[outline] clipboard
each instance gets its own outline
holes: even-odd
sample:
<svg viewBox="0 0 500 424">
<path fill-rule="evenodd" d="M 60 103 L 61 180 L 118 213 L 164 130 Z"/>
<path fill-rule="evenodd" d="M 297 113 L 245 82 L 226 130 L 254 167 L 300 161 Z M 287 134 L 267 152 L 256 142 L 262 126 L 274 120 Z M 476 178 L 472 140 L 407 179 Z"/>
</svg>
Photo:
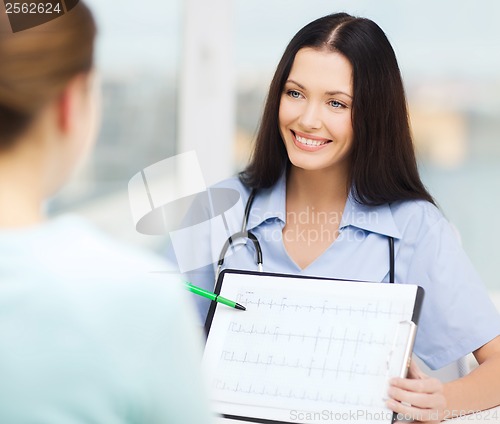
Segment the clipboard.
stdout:
<svg viewBox="0 0 500 424">
<path fill-rule="evenodd" d="M 247 311 L 240 311 L 212 302 L 205 324 L 207 338 L 203 359 L 203 366 L 208 379 L 210 397 L 216 414 L 223 418 L 220 422 L 245 422 L 283 424 L 295 423 L 320 424 L 331 422 L 353 422 L 357 424 L 380 423 L 388 424 L 395 421 L 395 414 L 384 406 L 388 379 L 395 376 L 405 377 L 409 366 L 424 294 L 423 289 L 416 285 L 379 283 L 226 269 L 221 272 L 214 291 L 245 306 Z"/>
</svg>

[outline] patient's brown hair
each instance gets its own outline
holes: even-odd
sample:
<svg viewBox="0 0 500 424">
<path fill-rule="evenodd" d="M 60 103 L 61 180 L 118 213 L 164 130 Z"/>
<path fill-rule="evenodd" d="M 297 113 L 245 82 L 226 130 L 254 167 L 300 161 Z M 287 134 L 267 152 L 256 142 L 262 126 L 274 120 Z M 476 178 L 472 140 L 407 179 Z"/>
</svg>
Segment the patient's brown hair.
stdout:
<svg viewBox="0 0 500 424">
<path fill-rule="evenodd" d="M 43 107 L 60 94 L 68 82 L 79 73 L 91 71 L 93 64 L 93 49 L 96 32 L 95 21 L 88 7 L 81 2 L 76 7 L 62 16 L 39 26 L 19 32 L 13 33 L 2 4 L 0 7 L 0 150 L 4 150 L 14 144 L 17 137 L 22 134 Z"/>
</svg>

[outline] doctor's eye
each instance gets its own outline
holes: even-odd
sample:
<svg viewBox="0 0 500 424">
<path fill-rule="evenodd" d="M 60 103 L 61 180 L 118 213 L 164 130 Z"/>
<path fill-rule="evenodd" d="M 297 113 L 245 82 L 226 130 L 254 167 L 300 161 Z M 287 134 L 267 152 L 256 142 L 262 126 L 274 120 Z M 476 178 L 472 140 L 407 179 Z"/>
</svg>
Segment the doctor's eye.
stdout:
<svg viewBox="0 0 500 424">
<path fill-rule="evenodd" d="M 286 93 L 288 96 L 293 98 L 298 99 L 302 97 L 302 94 L 296 90 L 288 90 Z"/>
<path fill-rule="evenodd" d="M 338 101 L 334 100 L 330 101 L 329 100 L 329 105 L 333 107 L 334 108 L 345 108 L 346 106 Z"/>
</svg>

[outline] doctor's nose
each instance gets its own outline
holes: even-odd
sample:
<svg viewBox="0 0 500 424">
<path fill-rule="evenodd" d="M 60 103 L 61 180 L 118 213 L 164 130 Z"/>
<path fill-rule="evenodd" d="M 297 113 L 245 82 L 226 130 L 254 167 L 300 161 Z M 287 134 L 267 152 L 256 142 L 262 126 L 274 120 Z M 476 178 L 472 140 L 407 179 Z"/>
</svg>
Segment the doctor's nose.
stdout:
<svg viewBox="0 0 500 424">
<path fill-rule="evenodd" d="M 305 129 L 319 129 L 322 125 L 318 106 L 310 103 L 304 107 L 300 116 L 299 121 L 300 125 Z"/>
</svg>

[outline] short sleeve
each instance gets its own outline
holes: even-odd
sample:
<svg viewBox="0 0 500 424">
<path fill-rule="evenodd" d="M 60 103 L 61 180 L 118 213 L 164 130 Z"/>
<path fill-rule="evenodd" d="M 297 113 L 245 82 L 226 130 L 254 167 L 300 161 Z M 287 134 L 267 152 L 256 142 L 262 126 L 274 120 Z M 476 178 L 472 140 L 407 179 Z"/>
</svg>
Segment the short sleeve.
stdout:
<svg viewBox="0 0 500 424">
<path fill-rule="evenodd" d="M 449 364 L 479 348 L 500 334 L 500 320 L 499 315 L 488 295 L 484 285 L 461 246 L 454 231 L 446 219 L 441 216 L 415 243 L 415 249 L 409 265 L 408 272 L 405 282 L 418 284 L 424 288 L 425 294 L 414 351 L 430 368 L 437 369 Z"/>
</svg>

